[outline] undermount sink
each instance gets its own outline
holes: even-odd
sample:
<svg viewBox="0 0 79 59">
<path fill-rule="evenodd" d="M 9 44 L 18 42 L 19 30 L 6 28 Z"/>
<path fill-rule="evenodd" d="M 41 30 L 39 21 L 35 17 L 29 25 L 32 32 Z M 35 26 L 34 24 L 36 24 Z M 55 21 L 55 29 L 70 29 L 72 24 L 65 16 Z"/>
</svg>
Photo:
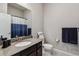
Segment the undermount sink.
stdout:
<svg viewBox="0 0 79 59">
<path fill-rule="evenodd" d="M 26 46 L 32 43 L 33 42 L 27 41 L 25 42 L 21 42 L 16 44 L 15 46 L 17 47 L 21 47 Z"/>
</svg>

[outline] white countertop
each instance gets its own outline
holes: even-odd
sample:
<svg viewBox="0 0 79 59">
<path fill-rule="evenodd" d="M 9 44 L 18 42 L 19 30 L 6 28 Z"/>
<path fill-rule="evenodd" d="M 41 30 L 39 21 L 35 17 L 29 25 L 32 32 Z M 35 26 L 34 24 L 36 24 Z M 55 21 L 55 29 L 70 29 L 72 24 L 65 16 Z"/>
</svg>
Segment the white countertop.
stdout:
<svg viewBox="0 0 79 59">
<path fill-rule="evenodd" d="M 25 39 L 21 41 L 23 42 L 28 41 L 32 42 L 32 43 L 26 46 L 21 47 L 17 47 L 14 45 L 20 42 L 17 41 L 13 43 L 10 44 L 12 45 L 6 48 L 2 49 L 0 45 L 0 56 L 10 56 L 19 52 L 30 47 L 31 46 L 43 40 L 40 39 L 30 38 L 29 39 Z"/>
</svg>

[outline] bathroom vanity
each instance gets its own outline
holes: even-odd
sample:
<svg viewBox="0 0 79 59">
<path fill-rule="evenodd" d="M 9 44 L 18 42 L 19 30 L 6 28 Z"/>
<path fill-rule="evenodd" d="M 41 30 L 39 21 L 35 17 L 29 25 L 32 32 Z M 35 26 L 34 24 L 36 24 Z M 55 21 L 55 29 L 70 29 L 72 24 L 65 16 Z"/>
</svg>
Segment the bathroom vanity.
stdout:
<svg viewBox="0 0 79 59">
<path fill-rule="evenodd" d="M 12 45 L 6 48 L 2 49 L 0 45 L 0 56 L 42 56 L 42 40 L 41 39 L 37 39 L 29 38 L 31 39 L 26 39 L 22 40 L 22 42 L 26 42 L 27 41 L 32 42 L 32 43 L 26 46 L 16 47 L 15 45 L 18 43 L 20 42 L 15 42 L 11 44 Z"/>
<path fill-rule="evenodd" d="M 11 56 L 42 56 L 42 42 L 39 42 L 35 44 L 34 45 L 29 47 L 29 48 L 23 50 Z"/>
</svg>

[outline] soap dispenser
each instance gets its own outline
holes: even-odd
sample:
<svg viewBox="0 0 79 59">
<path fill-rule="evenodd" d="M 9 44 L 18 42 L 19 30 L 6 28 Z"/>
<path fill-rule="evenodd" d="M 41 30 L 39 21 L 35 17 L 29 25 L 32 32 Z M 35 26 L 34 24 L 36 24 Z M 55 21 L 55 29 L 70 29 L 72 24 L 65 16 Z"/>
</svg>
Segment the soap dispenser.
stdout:
<svg viewBox="0 0 79 59">
<path fill-rule="evenodd" d="M 11 45 L 11 40 L 7 40 L 6 36 L 4 39 L 3 36 L 1 36 L 2 44 L 2 48 L 6 48 Z"/>
</svg>

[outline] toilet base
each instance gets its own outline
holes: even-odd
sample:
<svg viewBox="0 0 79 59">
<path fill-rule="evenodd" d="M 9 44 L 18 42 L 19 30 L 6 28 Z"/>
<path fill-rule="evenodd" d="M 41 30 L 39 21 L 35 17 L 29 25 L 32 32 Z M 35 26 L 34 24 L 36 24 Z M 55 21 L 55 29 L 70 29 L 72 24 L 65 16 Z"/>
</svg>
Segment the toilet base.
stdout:
<svg viewBox="0 0 79 59">
<path fill-rule="evenodd" d="M 44 49 L 43 47 L 43 56 L 52 56 L 52 52 Z"/>
</svg>

